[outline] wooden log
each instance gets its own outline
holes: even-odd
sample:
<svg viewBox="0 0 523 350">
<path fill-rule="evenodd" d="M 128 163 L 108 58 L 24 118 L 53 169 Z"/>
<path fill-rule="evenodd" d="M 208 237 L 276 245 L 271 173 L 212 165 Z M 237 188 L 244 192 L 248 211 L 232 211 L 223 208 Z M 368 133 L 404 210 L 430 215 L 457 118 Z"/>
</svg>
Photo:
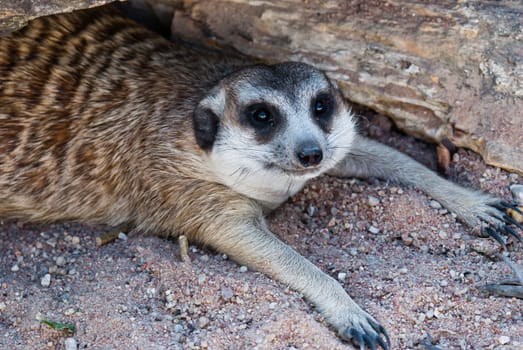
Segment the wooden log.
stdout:
<svg viewBox="0 0 523 350">
<path fill-rule="evenodd" d="M 392 117 L 398 127 L 410 134 L 435 142 L 448 138 L 456 146 L 469 148 L 481 154 L 487 163 L 523 174 L 523 3 L 518 1 L 475 2 L 394 0 L 386 1 L 307 0 L 258 1 L 246 0 L 187 0 L 176 10 L 172 28 L 175 35 L 191 40 L 214 45 L 231 47 L 245 54 L 271 61 L 296 60 L 306 62 L 324 70 L 337 81 L 348 98 Z"/>
<path fill-rule="evenodd" d="M 114 1 L 112 0 L 0 0 L 0 36 L 1 36 L 16 30 L 26 25 L 28 21 L 38 17 L 59 13 L 70 12 L 74 10 L 92 7 L 101 5 Z"/>
</svg>

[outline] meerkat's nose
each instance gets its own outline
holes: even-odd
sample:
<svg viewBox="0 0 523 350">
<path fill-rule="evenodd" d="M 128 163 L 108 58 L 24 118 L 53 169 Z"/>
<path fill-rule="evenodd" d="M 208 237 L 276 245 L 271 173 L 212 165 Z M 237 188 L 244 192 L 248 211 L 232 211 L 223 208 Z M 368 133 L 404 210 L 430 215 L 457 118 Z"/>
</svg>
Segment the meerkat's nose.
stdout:
<svg viewBox="0 0 523 350">
<path fill-rule="evenodd" d="M 297 153 L 297 157 L 300 163 L 305 167 L 313 166 L 317 165 L 321 162 L 323 157 L 323 153 L 321 147 L 317 143 L 312 141 L 309 141 L 304 143 L 298 148 Z"/>
</svg>

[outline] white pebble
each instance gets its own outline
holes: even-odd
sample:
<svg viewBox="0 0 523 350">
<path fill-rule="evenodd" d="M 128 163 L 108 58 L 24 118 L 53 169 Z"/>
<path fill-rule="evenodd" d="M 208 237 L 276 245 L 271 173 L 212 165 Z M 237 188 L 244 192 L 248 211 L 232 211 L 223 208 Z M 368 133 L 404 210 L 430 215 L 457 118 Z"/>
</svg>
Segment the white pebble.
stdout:
<svg viewBox="0 0 523 350">
<path fill-rule="evenodd" d="M 510 337 L 506 336 L 500 336 L 498 339 L 498 341 L 501 345 L 505 345 L 509 343 L 510 341 Z"/>
<path fill-rule="evenodd" d="M 127 235 L 123 232 L 119 232 L 118 237 L 119 240 L 126 241 L 127 239 Z"/>
<path fill-rule="evenodd" d="M 523 204 L 523 185 L 519 184 L 513 184 L 515 185 L 511 185 L 510 188 L 512 195 L 515 201 L 519 204 Z"/>
<path fill-rule="evenodd" d="M 337 279 L 340 281 L 344 281 L 347 275 L 346 273 L 342 272 L 340 272 L 339 274 L 338 272 Z"/>
<path fill-rule="evenodd" d="M 65 340 L 65 350 L 77 350 L 77 343 L 75 339 L 71 337 Z"/>
<path fill-rule="evenodd" d="M 221 290 L 221 295 L 223 299 L 228 300 L 232 298 L 234 294 L 233 290 L 229 287 L 222 287 Z"/>
<path fill-rule="evenodd" d="M 206 327 L 210 322 L 210 321 L 207 317 L 203 316 L 199 318 L 198 323 L 199 328 L 202 329 Z"/>
<path fill-rule="evenodd" d="M 51 282 L 51 275 L 49 274 L 45 274 L 41 279 L 41 285 L 44 287 L 49 287 Z"/>
<path fill-rule="evenodd" d="M 11 271 L 14 272 L 20 271 L 19 270 L 19 266 L 16 264 L 15 264 L 11 267 Z"/>
<path fill-rule="evenodd" d="M 379 199 L 373 196 L 368 196 L 368 204 L 371 206 L 375 206 L 379 204 L 380 203 Z"/>
<path fill-rule="evenodd" d="M 368 229 L 368 231 L 374 234 L 378 234 L 380 232 L 379 228 L 376 227 L 371 225 Z"/>
<path fill-rule="evenodd" d="M 247 266 L 241 266 L 239 269 L 240 272 L 247 272 L 248 270 Z"/>
</svg>

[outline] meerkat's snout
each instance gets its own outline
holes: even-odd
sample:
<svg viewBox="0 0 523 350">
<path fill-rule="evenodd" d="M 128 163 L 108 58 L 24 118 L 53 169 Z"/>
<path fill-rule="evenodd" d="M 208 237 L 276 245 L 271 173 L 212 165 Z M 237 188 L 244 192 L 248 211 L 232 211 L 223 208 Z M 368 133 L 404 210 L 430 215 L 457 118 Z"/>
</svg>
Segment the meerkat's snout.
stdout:
<svg viewBox="0 0 523 350">
<path fill-rule="evenodd" d="M 296 152 L 296 156 L 302 166 L 307 168 L 308 167 L 316 166 L 320 164 L 323 158 L 323 151 L 320 145 L 316 141 L 307 141 L 300 144 L 297 148 Z"/>
</svg>

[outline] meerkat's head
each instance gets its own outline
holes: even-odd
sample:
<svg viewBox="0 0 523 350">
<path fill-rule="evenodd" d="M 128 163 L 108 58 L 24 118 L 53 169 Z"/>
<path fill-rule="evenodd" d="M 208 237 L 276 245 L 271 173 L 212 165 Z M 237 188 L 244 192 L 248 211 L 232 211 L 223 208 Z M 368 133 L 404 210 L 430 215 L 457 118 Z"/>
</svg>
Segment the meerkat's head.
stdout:
<svg viewBox="0 0 523 350">
<path fill-rule="evenodd" d="M 351 114 L 340 93 L 323 73 L 305 64 L 288 62 L 269 66 L 261 65 L 244 68 L 226 77 L 205 97 L 199 102 L 193 117 L 194 130 L 197 143 L 205 151 L 209 168 L 216 180 L 247 196 L 261 201 L 269 205 L 278 205 L 299 190 L 307 180 L 317 176 L 332 168 L 346 156 L 353 140 L 355 125 Z"/>
</svg>

